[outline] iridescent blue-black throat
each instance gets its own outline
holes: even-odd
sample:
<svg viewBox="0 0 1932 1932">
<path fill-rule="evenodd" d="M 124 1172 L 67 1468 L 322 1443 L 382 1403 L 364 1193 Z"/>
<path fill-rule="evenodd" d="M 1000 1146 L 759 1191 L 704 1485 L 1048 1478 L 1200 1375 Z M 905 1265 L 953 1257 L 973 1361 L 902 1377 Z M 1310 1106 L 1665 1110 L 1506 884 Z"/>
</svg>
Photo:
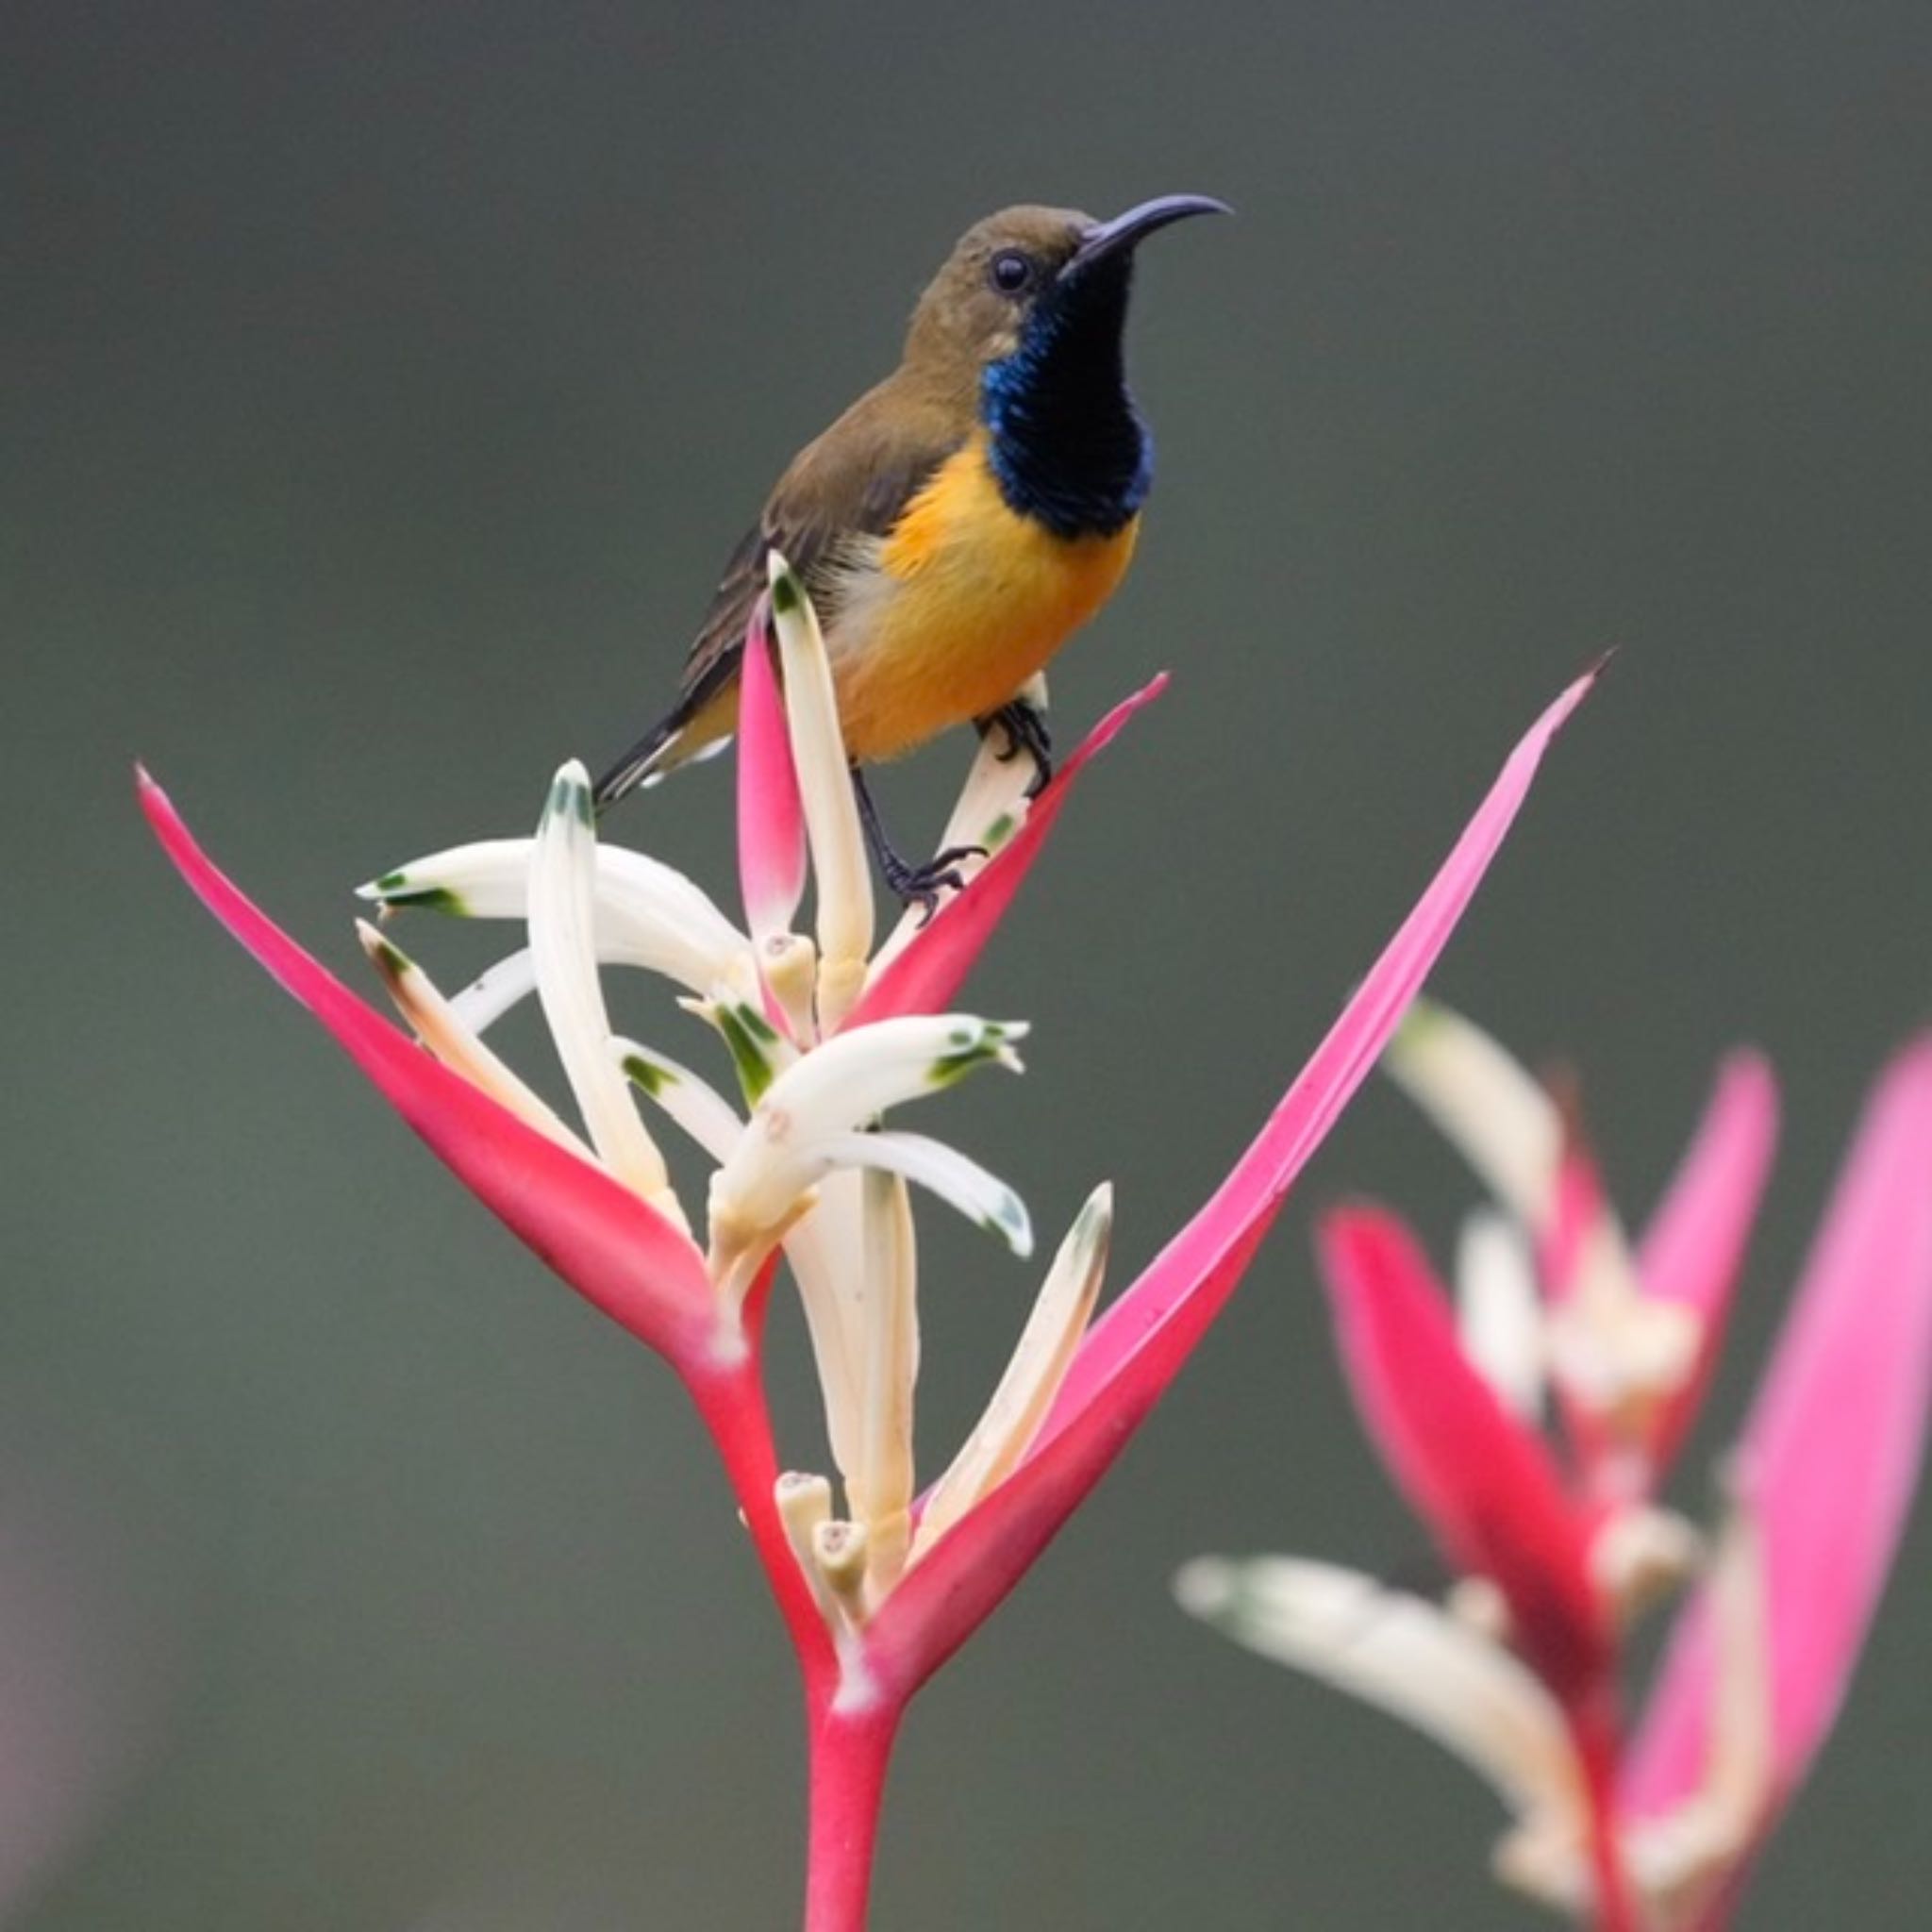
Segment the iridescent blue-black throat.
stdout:
<svg viewBox="0 0 1932 1932">
<path fill-rule="evenodd" d="M 1131 258 L 1125 256 L 1095 264 L 1046 291 L 1029 317 L 1018 350 L 983 372 L 980 412 L 990 436 L 990 462 L 1006 504 L 1063 538 L 1114 535 L 1138 514 L 1152 484 L 1153 441 L 1126 389 L 1122 341 L 1130 283 Z"/>
</svg>

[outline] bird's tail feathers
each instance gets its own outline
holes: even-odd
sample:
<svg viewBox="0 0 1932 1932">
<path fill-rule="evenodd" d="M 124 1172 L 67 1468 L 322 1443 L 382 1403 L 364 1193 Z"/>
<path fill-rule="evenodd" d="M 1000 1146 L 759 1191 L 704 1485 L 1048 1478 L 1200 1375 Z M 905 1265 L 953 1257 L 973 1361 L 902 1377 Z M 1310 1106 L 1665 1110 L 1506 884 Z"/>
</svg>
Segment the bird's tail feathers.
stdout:
<svg viewBox="0 0 1932 1932">
<path fill-rule="evenodd" d="M 674 761 L 679 765 L 702 763 L 716 758 L 728 749 L 734 741 L 734 734 L 727 732 L 679 757 Z M 643 782 L 647 785 L 658 782 L 668 774 L 669 765 L 658 769 Z"/>
<path fill-rule="evenodd" d="M 658 783 L 679 761 L 675 752 L 688 722 L 681 713 L 674 713 L 655 726 L 598 779 L 592 791 L 593 807 L 601 811 L 635 789 Z"/>
<path fill-rule="evenodd" d="M 647 790 L 660 783 L 673 771 L 684 765 L 701 763 L 725 751 L 733 740 L 729 732 L 687 748 L 689 717 L 679 711 L 660 722 L 597 781 L 592 792 L 593 806 L 599 812 L 634 790 Z"/>
</svg>

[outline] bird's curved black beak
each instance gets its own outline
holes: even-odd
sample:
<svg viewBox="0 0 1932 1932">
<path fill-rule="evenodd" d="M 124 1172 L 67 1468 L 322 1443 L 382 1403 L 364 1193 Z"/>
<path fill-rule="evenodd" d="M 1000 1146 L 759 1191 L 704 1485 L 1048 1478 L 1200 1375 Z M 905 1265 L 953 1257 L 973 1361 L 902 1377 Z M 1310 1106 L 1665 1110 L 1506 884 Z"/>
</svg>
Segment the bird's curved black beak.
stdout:
<svg viewBox="0 0 1932 1932">
<path fill-rule="evenodd" d="M 1074 252 L 1059 272 L 1058 280 L 1065 282 L 1099 261 L 1131 249 L 1156 230 L 1191 216 L 1213 213 L 1232 214 L 1234 210 L 1222 201 L 1208 196 L 1178 194 L 1153 198 L 1087 230 Z"/>
</svg>

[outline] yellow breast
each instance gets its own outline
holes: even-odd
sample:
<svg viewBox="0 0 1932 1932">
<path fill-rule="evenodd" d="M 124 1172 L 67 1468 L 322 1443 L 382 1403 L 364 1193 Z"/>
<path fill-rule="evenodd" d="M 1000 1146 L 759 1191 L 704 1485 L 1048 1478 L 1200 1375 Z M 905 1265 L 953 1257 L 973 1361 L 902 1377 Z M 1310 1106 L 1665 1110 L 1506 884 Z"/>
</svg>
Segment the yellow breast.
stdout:
<svg viewBox="0 0 1932 1932">
<path fill-rule="evenodd" d="M 861 761 L 891 758 L 954 724 L 989 713 L 1008 700 L 1109 597 L 1132 558 L 1139 519 L 1113 535 L 1063 539 L 1007 507 L 988 464 L 984 438 L 976 438 L 945 463 L 909 505 L 891 534 L 856 567 L 828 638 L 847 749 Z"/>
</svg>

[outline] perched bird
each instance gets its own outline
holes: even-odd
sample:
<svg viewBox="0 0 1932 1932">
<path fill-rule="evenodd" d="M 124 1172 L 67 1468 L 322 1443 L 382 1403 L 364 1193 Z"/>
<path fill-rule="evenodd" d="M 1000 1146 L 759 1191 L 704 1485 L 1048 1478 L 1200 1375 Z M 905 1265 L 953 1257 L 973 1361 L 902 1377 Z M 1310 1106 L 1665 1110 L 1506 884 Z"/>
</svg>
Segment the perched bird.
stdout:
<svg viewBox="0 0 1932 1932">
<path fill-rule="evenodd" d="M 796 456 L 734 554 L 687 659 L 675 706 L 597 784 L 599 807 L 723 744 L 735 728 L 742 642 L 774 548 L 802 576 L 824 624 L 848 755 L 867 832 L 888 881 L 901 896 L 932 905 L 938 887 L 958 884 L 957 852 L 913 867 L 887 841 L 859 767 L 899 755 L 959 722 L 1005 730 L 1009 755 L 1032 755 L 1038 786 L 1051 771 L 1044 718 L 1019 694 L 1072 633 L 1105 604 L 1128 566 L 1152 471 L 1152 441 L 1126 386 L 1122 341 L 1135 249 L 1151 233 L 1185 217 L 1227 209 L 1209 197 L 1176 195 L 1149 200 L 1105 223 L 1070 210 L 1021 205 L 970 227 L 916 306 L 899 366 Z"/>
</svg>

